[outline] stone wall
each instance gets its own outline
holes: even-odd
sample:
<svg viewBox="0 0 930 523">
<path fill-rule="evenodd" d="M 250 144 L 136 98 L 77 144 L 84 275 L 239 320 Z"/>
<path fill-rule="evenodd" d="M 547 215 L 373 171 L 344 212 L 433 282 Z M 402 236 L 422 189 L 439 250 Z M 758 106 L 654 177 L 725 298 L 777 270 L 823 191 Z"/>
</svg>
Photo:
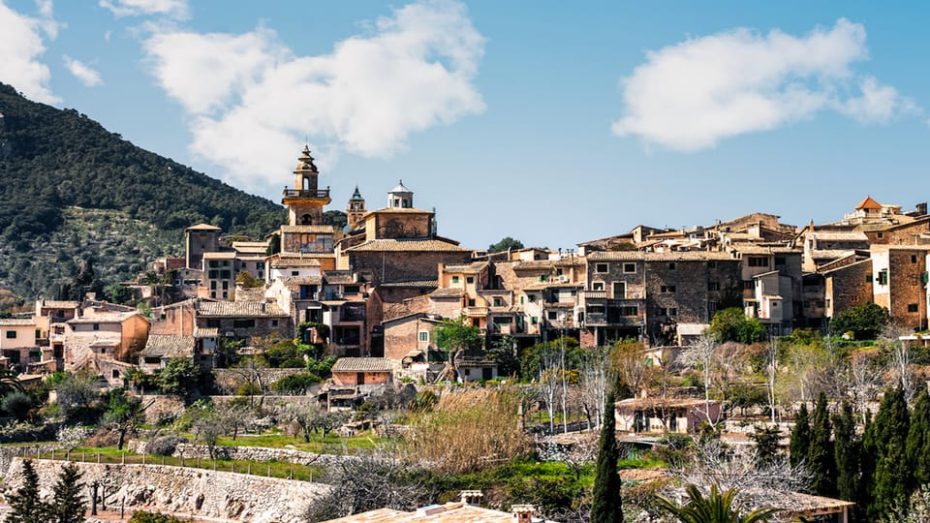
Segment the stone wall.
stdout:
<svg viewBox="0 0 930 523">
<path fill-rule="evenodd" d="M 33 456 L 37 454 L 53 452 L 60 449 L 61 445 L 57 443 L 37 443 L 30 445 L 4 446 L 0 448 L 0 475 L 6 475 L 8 472 L 15 458 Z"/>
<path fill-rule="evenodd" d="M 438 276 L 438 264 L 448 264 L 465 263 L 470 260 L 471 253 L 467 251 L 439 251 L 435 252 L 425 251 L 349 251 L 350 264 L 352 269 L 356 271 L 370 271 L 373 275 L 377 284 L 403 281 L 436 280 Z"/>
<path fill-rule="evenodd" d="M 825 300 L 827 315 L 832 317 L 846 310 L 873 301 L 873 285 L 870 277 L 872 273 L 872 261 L 868 259 L 860 262 L 844 266 L 830 271 L 825 274 Z"/>
<path fill-rule="evenodd" d="M 283 377 L 306 371 L 305 369 L 299 368 L 280 369 L 270 368 L 260 369 L 250 370 L 246 372 L 238 369 L 215 369 L 212 371 L 215 389 L 222 394 L 235 394 L 238 388 L 248 382 L 246 376 L 256 373 L 260 376 L 260 381 L 268 392 L 272 384 Z"/>
<path fill-rule="evenodd" d="M 216 458 L 223 459 L 241 461 L 270 462 L 279 462 L 305 466 L 313 465 L 327 467 L 339 464 L 347 460 L 357 460 L 356 456 L 349 455 L 321 454 L 285 448 L 249 447 L 250 446 L 232 447 L 223 446 L 215 448 Z M 183 443 L 178 445 L 172 457 L 190 459 L 210 459 L 209 450 L 206 445 Z M 131 451 L 144 454 L 147 441 L 135 440 L 128 445 Z"/>
<path fill-rule="evenodd" d="M 105 487 L 107 506 L 116 507 L 124 500 L 127 510 L 153 510 L 204 518 L 219 518 L 234 521 L 261 523 L 296 523 L 304 521 L 302 516 L 313 501 L 328 493 L 331 487 L 323 484 L 198 469 L 152 465 L 114 465 L 90 463 L 77 463 L 86 485 L 98 481 Z M 34 464 L 40 479 L 40 487 L 43 494 L 49 494 L 65 461 L 37 460 Z M 4 486 L 10 491 L 18 488 L 22 480 L 22 460 L 15 457 L 5 477 Z M 89 495 L 89 489 L 84 489 L 85 495 Z"/>
</svg>

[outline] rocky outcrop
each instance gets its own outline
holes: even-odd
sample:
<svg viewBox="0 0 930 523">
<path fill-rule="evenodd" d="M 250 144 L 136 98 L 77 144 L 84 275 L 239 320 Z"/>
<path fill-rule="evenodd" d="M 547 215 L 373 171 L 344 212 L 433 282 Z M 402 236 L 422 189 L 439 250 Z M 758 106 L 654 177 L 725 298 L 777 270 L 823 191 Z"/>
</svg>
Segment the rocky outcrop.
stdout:
<svg viewBox="0 0 930 523">
<path fill-rule="evenodd" d="M 221 446 L 214 448 L 217 459 L 241 461 L 268 462 L 279 462 L 305 466 L 314 465 L 324 467 L 328 467 L 339 464 L 347 460 L 355 460 L 359 458 L 351 455 L 321 454 L 293 449 L 241 446 Z M 172 456 L 178 458 L 182 457 L 186 459 L 211 459 L 208 446 L 204 445 L 181 443 L 177 447 Z M 132 441 L 129 446 L 132 451 L 140 454 L 145 453 L 147 441 Z"/>
<path fill-rule="evenodd" d="M 107 506 L 116 507 L 124 503 L 127 510 L 151 510 L 190 515 L 196 518 L 216 518 L 233 521 L 264 523 L 296 523 L 304 521 L 303 515 L 313 501 L 328 493 L 331 487 L 323 484 L 198 469 L 153 465 L 132 465 L 76 463 L 83 474 L 82 481 L 86 484 L 99 483 L 105 493 Z M 49 460 L 34 460 L 42 492 L 48 494 L 65 462 Z M 22 458 L 14 458 L 3 483 L 8 492 L 19 487 L 22 480 Z"/>
</svg>

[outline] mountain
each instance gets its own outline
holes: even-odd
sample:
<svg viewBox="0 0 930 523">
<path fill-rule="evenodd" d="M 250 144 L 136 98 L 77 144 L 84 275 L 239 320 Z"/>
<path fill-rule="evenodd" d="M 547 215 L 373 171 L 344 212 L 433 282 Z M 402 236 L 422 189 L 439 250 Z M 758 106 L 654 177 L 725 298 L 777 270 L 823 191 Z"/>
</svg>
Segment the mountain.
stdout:
<svg viewBox="0 0 930 523">
<path fill-rule="evenodd" d="M 176 162 L 140 148 L 73 109 L 63 110 L 27 100 L 10 87 L 0 82 L 0 290 L 7 288 L 26 300 L 50 291 L 56 283 L 69 279 L 89 257 L 98 276 L 105 284 L 124 280 L 143 270 L 158 256 L 180 254 L 183 228 L 201 222 L 216 224 L 229 233 L 259 238 L 276 228 L 286 216 L 280 205 L 268 199 L 251 195 Z"/>
</svg>

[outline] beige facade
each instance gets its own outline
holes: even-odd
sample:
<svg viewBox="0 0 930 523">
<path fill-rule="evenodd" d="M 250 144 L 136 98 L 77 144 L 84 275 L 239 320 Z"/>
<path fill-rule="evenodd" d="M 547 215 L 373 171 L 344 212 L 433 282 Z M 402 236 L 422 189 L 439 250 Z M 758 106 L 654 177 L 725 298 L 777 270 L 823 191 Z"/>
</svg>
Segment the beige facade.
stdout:
<svg viewBox="0 0 930 523">
<path fill-rule="evenodd" d="M 871 254 L 872 264 L 872 278 L 874 302 L 879 305 L 888 309 L 895 323 L 918 330 L 927 329 L 927 255 L 930 250 L 930 246 L 882 246 L 873 246 Z"/>
</svg>

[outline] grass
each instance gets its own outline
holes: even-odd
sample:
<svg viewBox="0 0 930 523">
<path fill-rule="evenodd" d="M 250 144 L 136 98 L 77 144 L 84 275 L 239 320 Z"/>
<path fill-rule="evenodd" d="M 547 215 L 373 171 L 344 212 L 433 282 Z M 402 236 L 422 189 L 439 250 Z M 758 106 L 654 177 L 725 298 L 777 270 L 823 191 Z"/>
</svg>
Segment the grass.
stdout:
<svg viewBox="0 0 930 523">
<path fill-rule="evenodd" d="M 365 431 L 353 436 L 343 437 L 330 433 L 324 438 L 315 433 L 309 442 L 305 442 L 303 437 L 272 433 L 259 435 L 243 434 L 234 439 L 230 436 L 219 437 L 218 446 L 243 446 L 273 448 L 279 448 L 292 447 L 298 450 L 310 452 L 331 454 L 356 453 L 360 451 L 370 450 L 382 443 L 389 441 L 370 431 Z M 194 437 L 188 434 L 188 438 L 194 442 Z"/>
<path fill-rule="evenodd" d="M 111 447 L 95 448 L 82 447 L 70 451 L 60 450 L 49 453 L 43 453 L 37 456 L 41 459 L 67 460 L 79 462 L 115 464 L 143 464 L 161 465 L 221 471 L 306 481 L 322 478 L 326 472 L 324 467 L 313 465 L 307 466 L 275 461 L 263 462 L 232 460 L 187 459 L 139 454 Z"/>
</svg>

